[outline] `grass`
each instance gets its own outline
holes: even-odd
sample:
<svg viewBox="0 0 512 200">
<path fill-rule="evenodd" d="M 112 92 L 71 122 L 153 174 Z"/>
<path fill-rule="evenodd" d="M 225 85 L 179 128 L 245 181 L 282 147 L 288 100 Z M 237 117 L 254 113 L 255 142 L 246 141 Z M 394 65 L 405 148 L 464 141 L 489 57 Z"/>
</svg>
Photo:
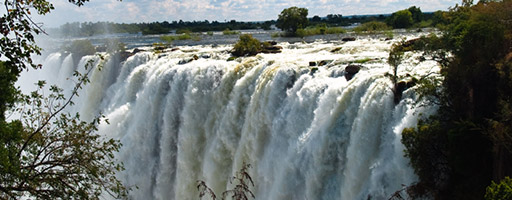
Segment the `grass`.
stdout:
<svg viewBox="0 0 512 200">
<path fill-rule="evenodd" d="M 237 35 L 241 33 L 238 31 L 234 31 L 229 29 L 225 29 L 223 32 L 223 35 Z"/>
<path fill-rule="evenodd" d="M 362 58 L 364 59 L 360 59 L 353 61 L 353 63 L 362 64 L 366 63 L 373 60 L 374 59 L 368 58 Z"/>
<path fill-rule="evenodd" d="M 305 29 L 298 29 L 295 34 L 287 33 L 286 32 L 282 33 L 275 33 L 271 34 L 271 37 L 275 38 L 276 37 L 301 37 L 317 35 L 338 34 L 342 34 L 347 32 L 346 30 L 340 27 L 327 27 L 323 25 L 319 25 L 319 26 L 312 27 L 308 27 Z"/>
<path fill-rule="evenodd" d="M 371 21 L 362 24 L 354 29 L 355 32 L 358 33 L 362 33 L 364 32 L 369 33 L 373 33 L 387 31 L 392 30 L 392 28 L 385 23 L 383 22 L 375 21 Z"/>
<path fill-rule="evenodd" d="M 200 41 L 201 39 L 201 37 L 197 35 L 188 33 L 184 33 L 180 35 L 169 35 L 161 36 L 160 38 L 161 40 L 166 42 L 171 43 L 176 40 L 189 40 Z"/>
<path fill-rule="evenodd" d="M 300 37 L 317 35 L 334 34 L 338 34 L 347 33 L 345 32 L 347 31 L 340 27 L 329 27 L 322 26 L 318 26 L 314 27 L 309 27 L 305 29 L 298 29 L 296 35 Z"/>
</svg>

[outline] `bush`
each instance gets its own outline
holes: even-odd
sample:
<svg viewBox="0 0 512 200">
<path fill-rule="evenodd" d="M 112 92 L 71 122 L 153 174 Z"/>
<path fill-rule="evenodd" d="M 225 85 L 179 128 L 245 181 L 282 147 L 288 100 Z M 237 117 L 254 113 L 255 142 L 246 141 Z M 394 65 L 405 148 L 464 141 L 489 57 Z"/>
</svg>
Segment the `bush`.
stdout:
<svg viewBox="0 0 512 200">
<path fill-rule="evenodd" d="M 188 33 L 184 33 L 184 34 L 173 36 L 171 35 L 161 36 L 160 39 L 166 42 L 171 43 L 175 40 L 191 40 L 198 41 L 202 39 L 197 35 L 195 35 Z"/>
<path fill-rule="evenodd" d="M 240 39 L 239 40 L 234 46 L 232 53 L 235 56 L 252 56 L 258 54 L 262 49 L 262 45 L 260 41 L 252 37 L 252 35 L 248 34 L 242 34 L 244 35 L 240 35 Z"/>
<path fill-rule="evenodd" d="M 354 27 L 354 31 L 359 33 L 362 32 L 368 32 L 373 33 L 373 32 L 390 30 L 393 29 L 386 24 L 387 23 L 376 21 L 369 21 L 371 22 L 367 22 L 355 28 Z"/>
<path fill-rule="evenodd" d="M 497 184 L 493 181 L 492 181 L 491 185 L 487 187 L 485 197 L 486 200 L 507 200 L 512 199 L 512 179 L 509 177 L 505 177 L 504 179 Z"/>
<path fill-rule="evenodd" d="M 241 33 L 238 31 L 234 31 L 229 29 L 225 29 L 223 32 L 223 35 L 236 35 Z"/>
<path fill-rule="evenodd" d="M 80 60 L 83 56 L 89 55 L 93 55 L 97 52 L 95 48 L 89 40 L 75 40 L 70 45 L 65 47 L 64 49 L 72 54 L 73 60 L 75 65 L 77 65 Z"/>
</svg>

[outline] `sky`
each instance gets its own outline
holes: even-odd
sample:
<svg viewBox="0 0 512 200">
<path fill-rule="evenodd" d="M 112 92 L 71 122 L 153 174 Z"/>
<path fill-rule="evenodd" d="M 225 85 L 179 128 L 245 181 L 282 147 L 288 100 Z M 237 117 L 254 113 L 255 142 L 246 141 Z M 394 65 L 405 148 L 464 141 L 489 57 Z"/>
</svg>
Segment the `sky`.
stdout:
<svg viewBox="0 0 512 200">
<path fill-rule="evenodd" d="M 206 20 L 223 22 L 231 20 L 242 21 L 261 21 L 277 19 L 278 15 L 283 9 L 294 6 L 306 8 L 310 11 L 308 17 L 317 15 L 322 17 L 328 14 L 342 14 L 343 16 L 373 14 L 387 14 L 413 6 L 420 7 L 423 12 L 446 10 L 462 0 L 121 0 L 92 0 L 81 7 L 77 7 L 66 0 L 53 0 L 54 10 L 48 15 L 35 17 L 36 21 L 43 22 L 45 27 L 57 27 L 67 22 L 94 22 L 103 21 L 125 23 L 176 21 L 202 21 Z"/>
</svg>

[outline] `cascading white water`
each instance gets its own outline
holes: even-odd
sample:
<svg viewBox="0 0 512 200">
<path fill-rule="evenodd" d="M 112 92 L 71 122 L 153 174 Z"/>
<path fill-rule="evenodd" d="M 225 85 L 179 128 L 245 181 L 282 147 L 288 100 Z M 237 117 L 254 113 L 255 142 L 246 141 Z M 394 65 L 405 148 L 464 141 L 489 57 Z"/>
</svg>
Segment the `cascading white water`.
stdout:
<svg viewBox="0 0 512 200">
<path fill-rule="evenodd" d="M 392 71 L 386 60 L 391 45 L 398 40 L 362 39 L 352 42 L 326 42 L 281 44 L 284 48 L 281 54 L 263 54 L 227 62 L 230 46 L 202 46 L 180 47 L 181 50 L 157 54 L 150 51 L 137 53 L 121 63 L 111 57 L 102 62 L 92 56 L 83 58 L 80 65 L 85 65 L 87 59 L 95 59 L 96 63 L 102 63 L 103 69 L 92 73 L 91 80 L 77 100 L 81 114 L 87 120 L 101 112 L 106 115 L 111 124 L 100 125 L 100 134 L 119 139 L 123 146 L 117 157 L 127 168 L 118 175 L 127 186 L 138 186 L 131 193 L 132 199 L 198 199 L 197 180 L 204 180 L 218 195 L 233 186 L 228 179 L 246 163 L 251 164 L 249 172 L 255 184 L 252 189 L 257 199 L 387 199 L 404 185 L 412 184 L 417 178 L 404 155 L 401 141 L 401 129 L 415 125 L 420 114 L 426 115 L 436 112 L 434 108 L 414 107 L 414 92 L 406 89 L 402 101 L 396 106 L 393 101 L 392 82 L 384 75 Z M 46 65 L 62 66 L 50 73 L 58 75 L 61 82 L 75 69 L 69 57 L 53 54 L 45 60 Z M 412 57 L 399 67 L 399 74 L 423 74 L 438 68 L 434 63 L 416 63 Z M 362 59 L 372 59 L 348 82 L 343 75 L 346 65 Z M 312 73 L 309 61 L 333 60 L 328 65 L 318 67 L 318 71 Z M 184 64 L 178 64 L 183 60 L 191 59 L 195 54 L 200 59 Z M 330 52 L 339 46 L 342 50 Z"/>
</svg>

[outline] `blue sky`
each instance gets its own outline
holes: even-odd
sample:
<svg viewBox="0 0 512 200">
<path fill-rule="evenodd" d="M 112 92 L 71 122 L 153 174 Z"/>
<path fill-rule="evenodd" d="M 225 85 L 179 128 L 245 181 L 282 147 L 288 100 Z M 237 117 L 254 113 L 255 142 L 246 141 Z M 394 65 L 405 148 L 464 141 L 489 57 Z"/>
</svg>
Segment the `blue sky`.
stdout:
<svg viewBox="0 0 512 200">
<path fill-rule="evenodd" d="M 424 12 L 428 11 L 445 10 L 454 5 L 462 0 L 340 0 L 318 0 L 314 1 L 310 0 L 124 0 L 121 2 L 117 0 L 92 0 L 81 7 L 77 7 L 71 4 L 66 0 L 56 0 L 52 2 L 55 7 L 51 14 L 36 18 L 36 20 L 44 22 L 46 27 L 56 27 L 67 22 L 79 21 L 80 22 L 89 21 L 93 22 L 104 21 L 127 23 L 139 22 L 170 21 L 179 20 L 190 21 L 194 20 L 199 21 L 207 20 L 212 21 L 216 20 L 222 22 L 226 20 L 249 21 L 259 21 L 277 19 L 278 14 L 284 9 L 293 6 L 304 7 L 309 9 L 309 18 L 315 15 L 324 16 L 328 14 L 341 14 L 345 16 L 351 15 L 391 13 L 398 10 L 407 8 L 414 5 L 420 7 Z"/>
</svg>

